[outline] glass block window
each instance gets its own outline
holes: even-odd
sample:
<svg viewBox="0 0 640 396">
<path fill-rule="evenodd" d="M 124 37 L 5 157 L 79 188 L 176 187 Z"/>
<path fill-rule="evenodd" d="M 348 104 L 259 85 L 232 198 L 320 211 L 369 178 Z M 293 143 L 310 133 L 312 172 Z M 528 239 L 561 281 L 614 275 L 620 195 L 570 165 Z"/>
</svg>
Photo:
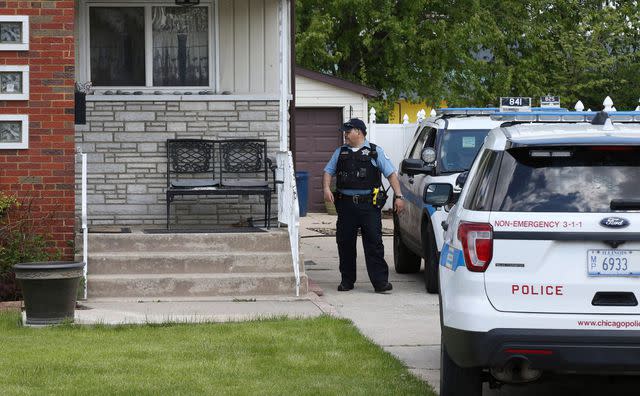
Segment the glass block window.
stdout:
<svg viewBox="0 0 640 396">
<path fill-rule="evenodd" d="M 17 94 L 22 93 L 22 73 L 18 72 L 0 72 L 0 94 Z"/>
<path fill-rule="evenodd" d="M 203 7 L 152 7 L 153 55 L 153 86 L 207 86 L 209 82 L 208 67 L 209 49 L 208 28 L 208 16 L 207 9 Z"/>
<path fill-rule="evenodd" d="M 4 121 L 0 121 L 0 143 L 14 143 L 22 141 L 22 126 L 20 122 Z M 0 144 L 0 150 L 2 147 Z"/>
<path fill-rule="evenodd" d="M 23 29 L 21 22 L 0 22 L 0 43 L 6 44 L 23 43 L 22 33 Z"/>
<path fill-rule="evenodd" d="M 145 29 L 144 25 L 145 11 L 143 7 L 90 7 L 90 48 L 91 78 L 95 86 L 145 86 Z"/>
</svg>

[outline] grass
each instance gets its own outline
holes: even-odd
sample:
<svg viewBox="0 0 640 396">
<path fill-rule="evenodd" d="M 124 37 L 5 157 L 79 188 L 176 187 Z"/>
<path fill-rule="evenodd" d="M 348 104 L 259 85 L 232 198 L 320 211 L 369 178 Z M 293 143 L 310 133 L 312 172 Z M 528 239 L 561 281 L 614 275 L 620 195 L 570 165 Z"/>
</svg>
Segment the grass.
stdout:
<svg viewBox="0 0 640 396">
<path fill-rule="evenodd" d="M 210 324 L 174 324 L 110 327 L 65 325 L 39 329 L 21 327 L 19 313 L 0 313 L 0 394 L 5 395 L 166 395 L 194 395 L 198 394 L 243 395 L 433 395 L 431 388 L 408 371 L 401 362 L 361 335 L 350 321 L 328 317 L 299 320 L 276 319 L 247 322 Z"/>
</svg>

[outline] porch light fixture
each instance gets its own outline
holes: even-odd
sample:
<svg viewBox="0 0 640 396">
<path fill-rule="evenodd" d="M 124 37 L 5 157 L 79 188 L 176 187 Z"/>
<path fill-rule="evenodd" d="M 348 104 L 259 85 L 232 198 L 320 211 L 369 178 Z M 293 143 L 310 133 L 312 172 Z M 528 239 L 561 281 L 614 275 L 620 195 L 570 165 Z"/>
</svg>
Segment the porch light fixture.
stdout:
<svg viewBox="0 0 640 396">
<path fill-rule="evenodd" d="M 179 6 L 191 6 L 198 5 L 200 2 L 200 0 L 175 0 L 175 4 Z"/>
</svg>

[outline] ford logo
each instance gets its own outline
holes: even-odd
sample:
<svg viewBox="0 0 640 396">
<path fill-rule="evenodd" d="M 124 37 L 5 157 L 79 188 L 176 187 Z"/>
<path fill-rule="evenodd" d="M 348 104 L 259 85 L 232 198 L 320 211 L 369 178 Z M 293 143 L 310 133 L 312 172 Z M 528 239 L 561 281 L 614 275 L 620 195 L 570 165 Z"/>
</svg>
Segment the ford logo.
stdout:
<svg viewBox="0 0 640 396">
<path fill-rule="evenodd" d="M 629 225 L 629 221 L 623 218 L 615 217 L 608 217 L 601 220 L 600 223 L 602 226 L 612 228 L 623 228 L 628 226 Z"/>
</svg>

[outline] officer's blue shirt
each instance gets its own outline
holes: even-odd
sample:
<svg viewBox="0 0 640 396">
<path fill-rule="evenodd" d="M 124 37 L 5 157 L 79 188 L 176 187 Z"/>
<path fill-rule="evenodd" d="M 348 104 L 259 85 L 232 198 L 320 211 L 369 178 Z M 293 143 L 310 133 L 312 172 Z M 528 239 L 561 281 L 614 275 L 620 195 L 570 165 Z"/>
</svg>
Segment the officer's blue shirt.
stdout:
<svg viewBox="0 0 640 396">
<path fill-rule="evenodd" d="M 377 167 L 386 178 L 396 171 L 396 170 L 389 158 L 386 155 L 380 146 L 376 145 L 376 150 L 378 154 L 376 160 L 371 160 L 372 164 Z M 331 158 L 323 170 L 334 177 L 337 169 L 337 163 L 340 151 L 344 147 L 352 148 L 345 144 L 335 150 Z M 346 195 L 363 195 L 372 194 L 370 189 L 365 190 L 353 189 L 338 189 L 339 192 Z M 369 141 L 365 140 L 363 147 L 371 148 Z"/>
</svg>

